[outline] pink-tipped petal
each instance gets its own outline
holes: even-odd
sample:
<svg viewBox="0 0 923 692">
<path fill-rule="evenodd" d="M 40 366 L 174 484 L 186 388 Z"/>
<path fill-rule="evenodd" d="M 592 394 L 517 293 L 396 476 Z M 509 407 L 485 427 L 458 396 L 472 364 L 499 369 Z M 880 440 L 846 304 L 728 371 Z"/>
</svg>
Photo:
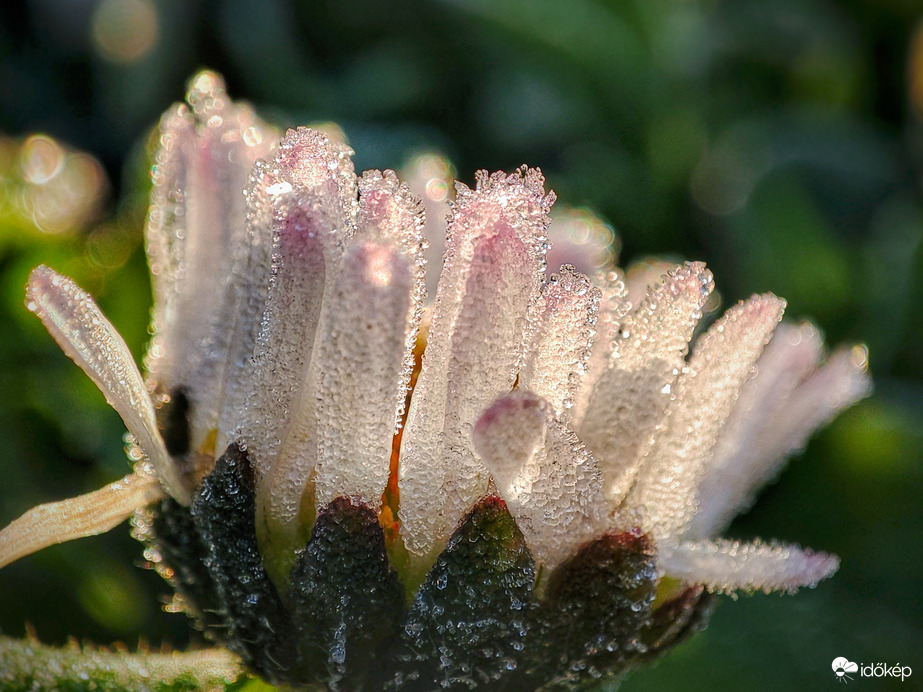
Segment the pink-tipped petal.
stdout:
<svg viewBox="0 0 923 692">
<path fill-rule="evenodd" d="M 249 397 L 236 424 L 240 427 L 230 435 L 231 441 L 239 441 L 246 445 L 259 480 L 275 468 L 291 430 L 300 413 L 300 404 L 315 343 L 315 337 L 331 260 L 326 246 L 330 243 L 330 210 L 323 200 L 301 190 L 301 193 L 280 193 L 273 202 L 273 268 L 266 307 L 262 317 L 261 328 L 244 390 Z"/>
<path fill-rule="evenodd" d="M 427 241 L 424 236 L 426 209 L 407 184 L 401 182 L 393 171 L 365 171 L 359 181 L 360 199 L 358 230 L 357 237 L 380 241 L 401 254 L 408 263 L 411 273 L 412 284 L 407 322 L 401 324 L 405 330 L 405 342 L 403 346 L 403 370 L 401 376 L 401 389 L 407 389 L 414 365 L 413 353 L 423 316 L 424 305 L 426 300 L 426 265 Z M 406 396 L 401 395 L 396 407 L 394 421 L 396 430 L 405 414 Z"/>
<path fill-rule="evenodd" d="M 172 463 L 158 429 L 153 406 L 141 375 L 125 342 L 101 312 L 91 297 L 71 280 L 43 265 L 32 271 L 27 287 L 27 305 L 40 319 L 62 349 L 94 382 L 121 418 L 156 471 L 167 492 L 182 503 L 189 503 L 189 490 Z"/>
<path fill-rule="evenodd" d="M 400 466 L 402 535 L 409 550 L 420 557 L 446 541 L 456 524 L 487 488 L 488 475 L 471 448 L 470 429 L 488 403 L 512 388 L 537 312 L 544 266 L 545 231 L 553 195 L 544 193 L 541 172 L 525 169 L 515 174 L 479 174 L 475 192 L 461 186 L 450 226 L 445 267 L 438 288 L 421 375 L 417 382 L 403 437 Z"/>
<path fill-rule="evenodd" d="M 272 164 L 258 164 L 248 197 L 250 225 L 272 229 L 273 246 L 270 285 L 251 367 L 242 391 L 246 392 L 238 427 L 229 434 L 229 440 L 241 442 L 247 449 L 257 477 L 257 524 L 260 535 L 278 534 L 280 546 L 296 539 L 303 494 L 317 462 L 317 395 L 312 366 L 317 347 L 317 335 L 325 297 L 337 287 L 337 271 L 356 228 L 357 183 L 347 146 L 309 128 L 288 131 Z"/>
<path fill-rule="evenodd" d="M 711 591 L 732 594 L 737 591 L 782 591 L 791 593 L 802 587 L 812 588 L 820 581 L 833 575 L 839 567 L 839 560 L 836 556 L 787 544 L 717 540 L 682 543 L 675 546 L 661 546 L 658 557 L 658 566 L 664 574 L 691 583 L 703 585 Z"/>
<path fill-rule="evenodd" d="M 656 436 L 650 452 L 638 474 L 636 483 L 626 501 L 630 507 L 640 507 L 644 516 L 644 528 L 658 537 L 684 535 L 699 506 L 697 490 L 720 431 L 727 420 L 743 386 L 752 375 L 754 366 L 782 316 L 784 301 L 768 293 L 743 301 L 729 310 L 699 339 L 686 369 L 677 382 L 676 393 L 667 418 Z"/>
<path fill-rule="evenodd" d="M 801 449 L 813 432 L 831 419 L 842 409 L 869 395 L 872 382 L 867 372 L 867 355 L 863 346 L 839 349 L 821 366 L 815 367 L 822 353 L 821 338 L 816 329 L 808 324 L 797 328 L 789 326 L 784 334 L 776 334 L 758 365 L 759 371 L 743 393 L 728 424 L 729 430 L 722 434 L 699 490 L 700 508 L 691 526 L 691 537 L 706 537 L 721 532 L 735 516 L 749 507 L 759 489 L 778 475 L 790 455 Z M 800 364 L 779 362 L 783 351 L 787 351 L 790 359 L 801 359 Z M 784 343 L 772 348 L 781 336 L 789 342 L 787 348 Z M 799 356 L 798 352 L 806 350 L 812 354 Z M 771 388 L 769 395 L 759 396 Z"/>
<path fill-rule="evenodd" d="M 475 446 L 486 467 L 490 470 L 499 491 L 520 528 L 537 564 L 552 569 L 573 553 L 576 547 L 592 539 L 605 530 L 606 513 L 600 475 L 595 461 L 573 432 L 556 419 L 549 403 L 525 389 L 497 400 L 482 416 L 472 432 Z"/>
</svg>

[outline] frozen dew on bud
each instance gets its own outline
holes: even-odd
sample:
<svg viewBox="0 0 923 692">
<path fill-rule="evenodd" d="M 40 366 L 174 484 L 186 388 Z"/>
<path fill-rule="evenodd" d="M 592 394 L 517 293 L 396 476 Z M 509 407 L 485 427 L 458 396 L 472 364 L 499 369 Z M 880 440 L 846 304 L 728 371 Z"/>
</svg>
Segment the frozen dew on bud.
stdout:
<svg viewBox="0 0 923 692">
<path fill-rule="evenodd" d="M 407 184 L 391 171 L 353 172 L 352 152 L 339 135 L 298 127 L 281 138 L 244 106 L 229 100 L 219 75 L 203 71 L 192 80 L 186 104 L 171 107 L 161 121 L 146 239 L 155 297 L 152 338 L 143 378 L 121 338 L 89 296 L 68 279 L 40 266 L 28 281 L 27 302 L 62 348 L 96 383 L 132 433 L 134 473 L 94 493 L 34 508 L 0 532 L 0 567 L 51 544 L 108 530 L 131 515 L 146 556 L 177 590 L 183 607 L 214 640 L 271 683 L 338 690 L 527 689 L 579 689 L 616 679 L 704 626 L 716 592 L 795 591 L 832 575 L 837 557 L 788 544 L 724 540 L 719 535 L 815 429 L 870 391 L 864 347 L 841 348 L 825 359 L 821 333 L 809 324 L 780 323 L 785 301 L 766 293 L 741 302 L 705 329 L 701 318 L 716 307 L 713 276 L 703 263 L 651 260 L 617 270 L 612 229 L 584 210 L 552 215 L 553 198 L 539 169 L 477 174 L 474 190 L 458 183 L 453 197 L 450 164 L 437 155 L 420 155 L 406 168 Z"/>
</svg>

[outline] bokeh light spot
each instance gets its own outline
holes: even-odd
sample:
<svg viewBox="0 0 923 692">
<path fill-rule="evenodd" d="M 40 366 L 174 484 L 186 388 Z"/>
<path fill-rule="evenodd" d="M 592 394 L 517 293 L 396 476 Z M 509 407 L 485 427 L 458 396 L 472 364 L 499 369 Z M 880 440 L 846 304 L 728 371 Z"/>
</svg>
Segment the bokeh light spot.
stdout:
<svg viewBox="0 0 923 692">
<path fill-rule="evenodd" d="M 9 213 L 45 233 L 63 233 L 84 225 L 99 212 L 108 185 L 102 165 L 92 156 L 71 150 L 46 134 L 32 134 L 21 143 L 11 138 L 0 138 L 0 177 L 3 181 L 4 196 L 0 201 L 0 212 Z"/>
<path fill-rule="evenodd" d="M 20 159 L 24 181 L 37 185 L 43 185 L 47 183 L 60 173 L 64 165 L 64 152 L 61 146 L 53 139 L 45 135 L 34 135 L 27 138 L 22 147 Z"/>
<path fill-rule="evenodd" d="M 150 0 L 103 0 L 93 16 L 92 35 L 94 46 L 102 57 L 115 63 L 128 64 L 136 62 L 149 52 L 155 45 L 159 37 L 158 19 L 156 9 Z"/>
</svg>

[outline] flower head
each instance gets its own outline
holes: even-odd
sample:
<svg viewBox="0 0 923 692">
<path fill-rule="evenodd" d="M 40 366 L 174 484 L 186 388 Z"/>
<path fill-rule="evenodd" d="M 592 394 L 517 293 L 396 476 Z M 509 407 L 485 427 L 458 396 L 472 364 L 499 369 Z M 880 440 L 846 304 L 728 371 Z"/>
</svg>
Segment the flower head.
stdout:
<svg viewBox="0 0 923 692">
<path fill-rule="evenodd" d="M 716 538 L 817 426 L 869 391 L 862 347 L 835 351 L 827 360 L 815 327 L 781 322 L 785 302 L 769 293 L 740 302 L 705 330 L 696 332 L 715 283 L 701 262 L 671 267 L 661 275 L 613 270 L 589 277 L 568 264 L 546 275 L 551 193 L 538 169 L 478 175 L 474 190 L 459 184 L 448 221 L 443 267 L 426 267 L 424 207 L 392 171 L 354 174 L 349 147 L 316 131 L 299 127 L 281 140 L 246 107 L 229 102 L 217 75 L 202 72 L 192 82 L 187 102 L 163 116 L 146 240 L 155 293 L 154 332 L 143 379 L 121 339 L 89 297 L 68 279 L 40 266 L 28 282 L 28 303 L 63 348 L 98 384 L 135 438 L 135 472 L 94 494 L 34 509 L 0 534 L 0 565 L 54 542 L 106 530 L 136 511 L 136 532 L 148 545 L 148 556 L 177 589 L 182 605 L 213 638 L 270 681 L 344 689 L 425 689 L 503 684 L 512 689 L 577 688 L 615 675 L 665 649 L 705 622 L 712 592 L 793 590 L 812 585 L 837 570 L 837 558 L 790 545 Z M 440 273 L 434 298 L 426 302 L 426 273 Z"/>
</svg>

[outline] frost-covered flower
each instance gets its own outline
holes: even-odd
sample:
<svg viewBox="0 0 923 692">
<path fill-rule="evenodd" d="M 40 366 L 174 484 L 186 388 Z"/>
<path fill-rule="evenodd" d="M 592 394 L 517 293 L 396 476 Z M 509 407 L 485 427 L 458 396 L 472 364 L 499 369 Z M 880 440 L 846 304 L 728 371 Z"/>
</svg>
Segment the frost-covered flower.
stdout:
<svg viewBox="0 0 923 692">
<path fill-rule="evenodd" d="M 833 574 L 838 558 L 789 545 L 716 538 L 817 426 L 869 391 L 863 348 L 841 349 L 824 360 L 822 339 L 814 326 L 780 323 L 785 302 L 768 293 L 741 302 L 697 336 L 714 280 L 702 263 L 687 263 L 654 277 L 653 270 L 586 277 L 569 265 L 545 275 L 552 195 L 537 169 L 478 175 L 475 190 L 459 184 L 448 222 L 443 267 L 425 266 L 424 207 L 392 171 L 354 174 L 348 147 L 306 127 L 288 132 L 276 147 L 273 130 L 227 98 L 216 74 L 195 76 L 185 105 L 170 109 L 162 120 L 147 238 L 155 295 L 154 334 L 143 379 L 124 344 L 89 296 L 68 279 L 40 266 L 28 282 L 28 303 L 62 347 L 98 384 L 134 436 L 135 472 L 96 493 L 32 510 L 0 534 L 0 565 L 51 543 L 106 530 L 135 513 L 136 532 L 148 545 L 147 556 L 176 587 L 182 608 L 267 680 L 300 686 L 322 683 L 331 689 L 573 689 L 617 676 L 673 644 L 704 623 L 713 592 L 796 590 Z M 435 297 L 426 302 L 426 272 L 440 273 Z"/>
</svg>

